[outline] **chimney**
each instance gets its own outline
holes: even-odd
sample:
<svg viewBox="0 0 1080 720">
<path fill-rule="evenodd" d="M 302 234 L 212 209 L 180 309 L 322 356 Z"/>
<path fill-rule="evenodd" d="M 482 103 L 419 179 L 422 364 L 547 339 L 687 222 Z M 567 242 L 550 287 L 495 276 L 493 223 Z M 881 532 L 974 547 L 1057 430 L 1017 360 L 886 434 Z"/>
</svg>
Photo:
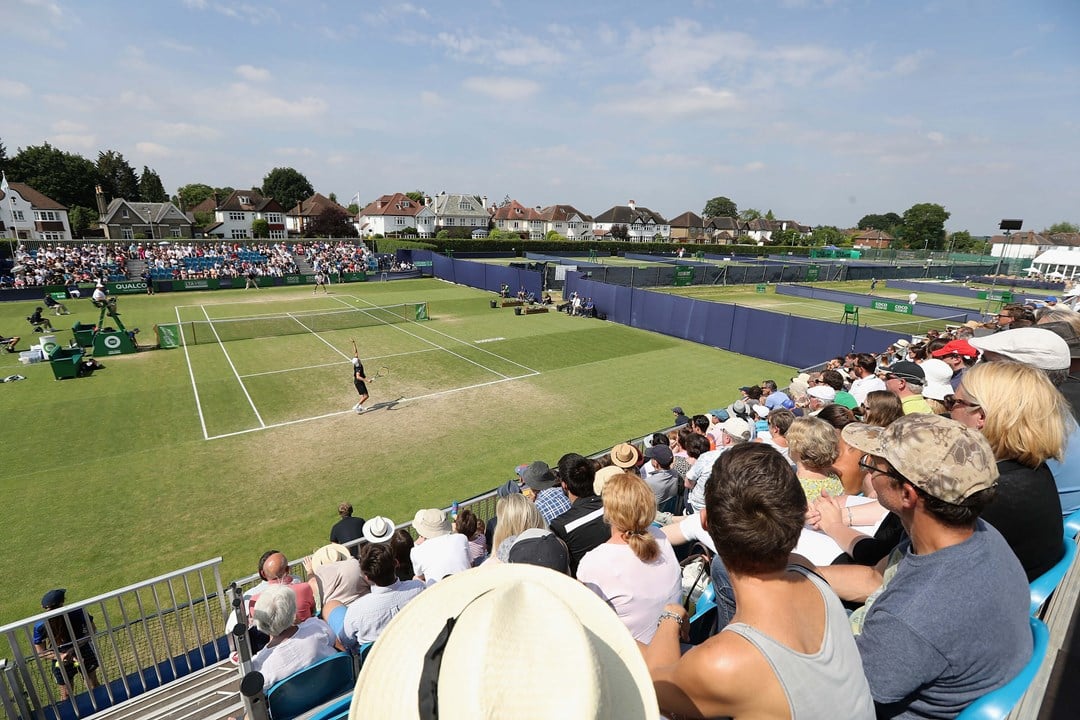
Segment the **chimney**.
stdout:
<svg viewBox="0 0 1080 720">
<path fill-rule="evenodd" d="M 426 207 L 430 207 L 432 202 L 432 198 L 428 195 L 424 195 L 423 200 L 425 208 Z"/>
<path fill-rule="evenodd" d="M 633 211 L 636 210 L 636 205 L 635 201 L 632 199 L 628 201 L 628 206 L 632 212 Z"/>
<path fill-rule="evenodd" d="M 486 210 L 488 206 L 488 198 L 485 194 L 481 197 L 482 209 Z"/>
<path fill-rule="evenodd" d="M 96 201 L 99 217 L 104 218 L 106 214 L 106 203 L 104 193 L 101 185 L 95 185 L 95 191 Z"/>
</svg>

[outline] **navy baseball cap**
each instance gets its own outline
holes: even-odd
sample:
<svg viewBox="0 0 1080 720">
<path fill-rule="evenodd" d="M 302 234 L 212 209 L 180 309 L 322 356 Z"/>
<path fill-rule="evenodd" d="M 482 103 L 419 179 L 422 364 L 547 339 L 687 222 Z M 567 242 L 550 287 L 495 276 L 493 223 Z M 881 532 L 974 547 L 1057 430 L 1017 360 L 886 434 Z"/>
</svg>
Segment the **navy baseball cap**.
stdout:
<svg viewBox="0 0 1080 720">
<path fill-rule="evenodd" d="M 66 589 L 55 589 L 47 592 L 43 597 L 41 603 L 43 608 L 50 608 L 57 607 L 63 604 L 65 600 Z"/>
</svg>

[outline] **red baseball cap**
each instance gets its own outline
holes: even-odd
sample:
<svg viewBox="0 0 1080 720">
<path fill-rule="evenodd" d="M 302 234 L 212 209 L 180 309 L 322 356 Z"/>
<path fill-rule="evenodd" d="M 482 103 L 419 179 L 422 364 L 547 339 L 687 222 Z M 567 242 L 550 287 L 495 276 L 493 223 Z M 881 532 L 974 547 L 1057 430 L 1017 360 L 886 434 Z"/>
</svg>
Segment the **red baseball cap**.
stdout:
<svg viewBox="0 0 1080 720">
<path fill-rule="evenodd" d="M 970 358 L 978 357 L 978 350 L 971 345 L 967 340 L 963 339 L 951 341 L 939 349 L 931 353 L 931 357 L 939 358 L 955 354 Z"/>
</svg>

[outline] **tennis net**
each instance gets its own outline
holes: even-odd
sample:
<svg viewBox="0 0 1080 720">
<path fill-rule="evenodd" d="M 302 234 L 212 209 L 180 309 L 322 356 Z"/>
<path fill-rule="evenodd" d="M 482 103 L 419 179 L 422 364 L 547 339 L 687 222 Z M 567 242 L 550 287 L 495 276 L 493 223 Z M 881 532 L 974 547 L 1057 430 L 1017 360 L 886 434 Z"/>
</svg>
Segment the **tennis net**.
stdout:
<svg viewBox="0 0 1080 720">
<path fill-rule="evenodd" d="M 192 345 L 328 331 L 427 320 L 427 303 L 407 303 L 397 305 L 336 310 L 303 312 L 207 320 L 198 320 L 181 323 L 181 329 L 185 344 Z"/>
<path fill-rule="evenodd" d="M 934 319 L 928 318 L 922 318 L 892 323 L 885 323 L 866 321 L 865 326 L 880 330 L 891 331 L 916 336 L 925 334 L 929 329 L 944 330 L 947 325 L 962 325 L 971 318 L 980 319 L 977 310 L 970 313 L 962 314 Z"/>
</svg>

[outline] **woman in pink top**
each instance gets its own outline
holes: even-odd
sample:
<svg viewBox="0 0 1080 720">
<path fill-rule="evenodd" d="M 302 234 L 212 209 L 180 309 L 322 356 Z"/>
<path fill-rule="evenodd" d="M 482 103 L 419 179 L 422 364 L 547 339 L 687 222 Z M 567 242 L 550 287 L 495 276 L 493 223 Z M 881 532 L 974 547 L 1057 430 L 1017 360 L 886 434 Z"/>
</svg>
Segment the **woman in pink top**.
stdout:
<svg viewBox="0 0 1080 720">
<path fill-rule="evenodd" d="M 670 543 L 659 529 L 651 526 L 656 514 L 655 495 L 644 480 L 635 474 L 621 473 L 609 479 L 603 489 L 604 518 L 610 526 L 611 536 L 609 540 L 586 554 L 578 567 L 577 578 L 610 604 L 635 638 L 646 644 L 651 641 L 656 629 L 656 619 L 668 603 L 678 603 L 681 598 L 681 577 L 680 568 Z"/>
</svg>

